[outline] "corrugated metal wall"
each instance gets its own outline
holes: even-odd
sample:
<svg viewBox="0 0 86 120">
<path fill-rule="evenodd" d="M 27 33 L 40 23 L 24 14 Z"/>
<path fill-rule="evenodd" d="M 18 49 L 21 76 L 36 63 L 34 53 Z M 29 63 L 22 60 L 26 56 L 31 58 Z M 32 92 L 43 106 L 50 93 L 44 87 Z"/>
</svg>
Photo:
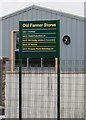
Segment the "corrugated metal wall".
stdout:
<svg viewBox="0 0 86 120">
<path fill-rule="evenodd" d="M 2 49 L 3 53 L 2 55 L 8 57 L 10 57 L 11 45 L 11 31 L 14 30 L 18 30 L 19 28 L 19 21 L 26 20 L 26 21 L 33 20 L 56 20 L 60 19 L 61 25 L 61 42 L 60 40 L 61 48 L 61 60 L 84 60 L 84 22 L 81 20 L 70 17 L 66 17 L 59 14 L 58 16 L 58 12 L 56 13 L 52 13 L 50 10 L 50 12 L 45 10 L 43 11 L 44 10 L 31 9 L 31 10 L 24 12 L 20 14 L 17 14 L 13 16 L 11 16 L 7 18 L 3 18 L 3 24 L 2 22 L 3 29 L 2 34 L 3 38 L 2 42 L 3 40 L 3 45 Z M 71 44 L 67 46 L 63 44 L 62 39 L 63 36 L 67 34 L 71 37 Z"/>
</svg>

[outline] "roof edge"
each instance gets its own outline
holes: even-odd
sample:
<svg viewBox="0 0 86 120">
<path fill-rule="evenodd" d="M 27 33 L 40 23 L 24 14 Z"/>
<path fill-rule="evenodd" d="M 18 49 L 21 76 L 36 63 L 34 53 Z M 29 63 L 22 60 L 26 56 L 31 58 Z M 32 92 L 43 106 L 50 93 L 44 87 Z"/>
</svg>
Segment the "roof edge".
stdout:
<svg viewBox="0 0 86 120">
<path fill-rule="evenodd" d="M 73 19 L 84 20 L 84 17 L 78 16 L 79 15 L 74 15 L 69 13 L 61 12 L 57 10 L 54 10 L 50 8 L 42 7 L 37 5 L 33 5 L 34 8 L 37 9 L 44 10 L 48 12 L 49 12 L 60 15 L 66 17 L 72 18 Z"/>
<path fill-rule="evenodd" d="M 34 5 L 27 7 L 16 11 L 12 13 L 8 14 L 4 16 L 2 16 L 2 19 L 7 19 L 9 17 L 16 16 L 14 15 L 20 14 L 29 10 L 33 9 L 34 7 Z"/>
<path fill-rule="evenodd" d="M 49 8 L 43 7 L 37 5 L 33 5 L 25 8 L 12 13 L 1 17 L 0 20 L 7 19 L 9 17 L 16 16 L 14 15 L 20 14 L 24 12 L 28 11 L 32 9 L 41 10 L 43 11 L 44 9 L 44 11 L 52 13 L 66 17 L 68 17 L 74 19 L 81 20 L 82 21 L 86 21 L 85 17 L 83 17 L 71 14 L 63 12 L 57 11 L 59 10 L 54 10 Z"/>
</svg>

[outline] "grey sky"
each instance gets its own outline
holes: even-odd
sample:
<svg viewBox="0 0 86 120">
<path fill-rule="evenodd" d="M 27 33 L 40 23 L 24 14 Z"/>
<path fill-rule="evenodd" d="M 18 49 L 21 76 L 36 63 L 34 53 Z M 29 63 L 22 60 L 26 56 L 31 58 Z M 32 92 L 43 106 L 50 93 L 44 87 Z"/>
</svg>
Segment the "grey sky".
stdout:
<svg viewBox="0 0 86 120">
<path fill-rule="evenodd" d="M 71 1 L 64 1 L 63 3 L 63 0 L 59 0 L 61 1 L 59 3 L 58 0 L 43 0 L 43 3 L 42 0 L 17 0 L 17 2 L 16 2 L 13 0 L 1 0 L 0 3 L 0 8 L 1 8 L 0 12 L 0 16 L 3 16 L 16 11 L 22 9 L 26 7 L 28 7 L 32 5 L 37 5 L 49 8 L 56 10 L 65 12 L 70 13 L 75 15 L 84 16 L 84 0 L 77 0 L 74 2 L 73 0 Z"/>
</svg>

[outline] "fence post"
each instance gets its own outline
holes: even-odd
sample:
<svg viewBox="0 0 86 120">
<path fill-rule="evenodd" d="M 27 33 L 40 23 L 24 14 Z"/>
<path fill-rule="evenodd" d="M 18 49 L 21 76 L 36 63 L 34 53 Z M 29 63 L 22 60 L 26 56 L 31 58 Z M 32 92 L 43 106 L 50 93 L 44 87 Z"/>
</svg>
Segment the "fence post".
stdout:
<svg viewBox="0 0 86 120">
<path fill-rule="evenodd" d="M 19 120 L 22 120 L 22 59 L 19 59 Z"/>
<path fill-rule="evenodd" d="M 58 75 L 57 79 L 58 79 L 57 85 L 58 91 L 58 105 L 57 103 L 58 107 L 58 120 L 60 120 L 60 61 L 58 57 L 58 71 L 57 75 Z"/>
</svg>

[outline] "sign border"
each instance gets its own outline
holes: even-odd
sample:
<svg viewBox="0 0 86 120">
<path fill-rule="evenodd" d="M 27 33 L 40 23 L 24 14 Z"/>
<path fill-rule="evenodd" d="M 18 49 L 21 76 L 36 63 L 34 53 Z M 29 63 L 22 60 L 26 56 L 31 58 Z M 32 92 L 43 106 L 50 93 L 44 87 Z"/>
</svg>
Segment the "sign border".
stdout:
<svg viewBox="0 0 86 120">
<path fill-rule="evenodd" d="M 19 21 L 19 50 L 20 58 L 55 58 L 56 57 L 60 58 L 60 20 L 39 20 L 41 21 L 38 20 L 36 21 Z M 56 22 L 57 23 L 56 30 L 56 50 L 55 54 L 57 55 L 50 55 L 53 53 L 49 52 L 51 53 L 47 52 L 44 53 L 44 52 L 39 53 L 41 52 L 36 53 L 38 52 L 35 53 L 35 52 L 28 55 L 28 51 L 26 54 L 26 52 L 22 52 L 22 27 L 21 29 L 22 23 L 26 23 L 24 22 L 28 23 L 29 22 L 34 22 L 32 23 L 37 22 Z M 42 55 L 43 53 L 43 57 Z"/>
</svg>

